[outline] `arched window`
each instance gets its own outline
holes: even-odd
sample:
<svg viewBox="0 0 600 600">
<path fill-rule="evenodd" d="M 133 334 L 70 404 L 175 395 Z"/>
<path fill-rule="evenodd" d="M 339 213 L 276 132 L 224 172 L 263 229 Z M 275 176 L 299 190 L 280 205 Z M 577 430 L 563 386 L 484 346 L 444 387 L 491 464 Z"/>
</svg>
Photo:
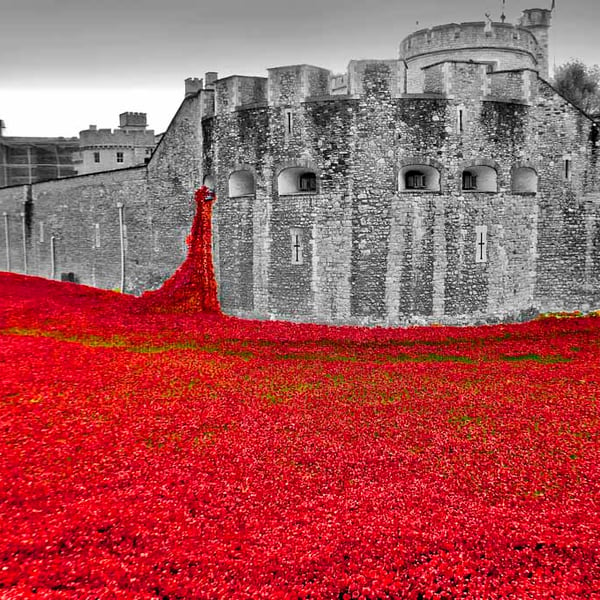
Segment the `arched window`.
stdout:
<svg viewBox="0 0 600 600">
<path fill-rule="evenodd" d="M 481 192 L 497 192 L 497 174 L 495 169 L 488 166 L 481 165 L 466 168 L 462 174 L 462 191 Z"/>
<path fill-rule="evenodd" d="M 247 195 L 251 195 L 255 193 L 255 185 L 253 173 L 248 170 L 238 170 L 230 174 L 228 185 L 228 194 L 230 198 L 243 196 Z"/>
<path fill-rule="evenodd" d="M 403 167 L 400 171 L 398 181 L 399 191 L 440 191 L 440 173 L 436 168 L 426 165 L 410 165 Z"/>
<path fill-rule="evenodd" d="M 312 194 L 317 193 L 317 177 L 315 172 L 309 169 L 301 167 L 291 167 L 282 170 L 278 176 L 277 186 L 279 195 L 302 194 Z"/>
<path fill-rule="evenodd" d="M 513 169 L 512 178 L 512 192 L 517 194 L 536 193 L 538 185 L 538 177 L 536 172 L 534 169 L 526 167 L 522 167 Z"/>
<path fill-rule="evenodd" d="M 215 188 L 214 183 L 214 179 L 212 175 L 208 174 L 203 179 L 203 185 L 214 191 Z"/>
</svg>

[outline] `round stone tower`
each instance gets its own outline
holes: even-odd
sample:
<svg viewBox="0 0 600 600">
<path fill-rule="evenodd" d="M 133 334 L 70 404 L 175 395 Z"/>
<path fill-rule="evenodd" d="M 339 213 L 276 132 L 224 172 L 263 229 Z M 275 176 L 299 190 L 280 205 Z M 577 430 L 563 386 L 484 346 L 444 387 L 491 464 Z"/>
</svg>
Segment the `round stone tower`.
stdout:
<svg viewBox="0 0 600 600">
<path fill-rule="evenodd" d="M 537 69 L 542 77 L 548 77 L 548 33 L 552 11 L 544 9 L 529 9 L 524 11 L 518 25 L 498 22 L 476 22 L 454 23 L 421 30 L 409 35 L 401 42 L 399 56 L 407 65 L 407 93 L 422 93 L 423 85 L 422 68 L 436 63 L 448 61 L 471 61 L 489 64 L 489 70 L 511 70 L 523 68 Z"/>
<path fill-rule="evenodd" d="M 524 10 L 520 22 L 521 27 L 525 28 L 532 32 L 536 38 L 537 44 L 536 57 L 540 76 L 545 79 L 548 79 L 549 73 L 549 33 L 551 22 L 552 11 L 548 9 L 542 9 L 534 8 Z"/>
</svg>

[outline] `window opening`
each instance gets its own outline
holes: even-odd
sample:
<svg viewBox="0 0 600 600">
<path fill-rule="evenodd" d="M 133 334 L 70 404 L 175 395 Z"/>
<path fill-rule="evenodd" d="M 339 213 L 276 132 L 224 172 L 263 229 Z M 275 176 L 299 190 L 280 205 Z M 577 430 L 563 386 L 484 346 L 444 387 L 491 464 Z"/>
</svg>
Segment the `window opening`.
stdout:
<svg viewBox="0 0 600 600">
<path fill-rule="evenodd" d="M 303 192 L 312 192 L 316 191 L 316 175 L 313 173 L 304 173 L 299 176 L 299 190 Z"/>
<path fill-rule="evenodd" d="M 116 162 L 121 163 L 123 163 L 123 152 L 117 152 L 116 155 Z"/>
<path fill-rule="evenodd" d="M 463 179 L 462 184 L 463 190 L 477 190 L 477 176 L 469 171 L 464 171 L 462 179 Z"/>
<path fill-rule="evenodd" d="M 100 161 L 100 153 L 98 152 L 94 152 L 94 161 L 95 163 L 99 163 Z"/>
<path fill-rule="evenodd" d="M 303 264 L 303 247 L 302 230 L 298 228 L 290 228 L 291 240 L 291 264 Z"/>
<path fill-rule="evenodd" d="M 292 134 L 293 132 L 294 126 L 293 111 L 290 109 L 286 109 L 284 115 L 285 113 L 285 130 L 287 135 Z"/>
<path fill-rule="evenodd" d="M 422 172 L 416 171 L 408 171 L 406 175 L 405 185 L 406 189 L 426 189 L 426 180 L 425 176 Z"/>
<path fill-rule="evenodd" d="M 476 240 L 476 254 L 475 263 L 482 263 L 487 262 L 487 226 L 475 226 Z"/>
</svg>

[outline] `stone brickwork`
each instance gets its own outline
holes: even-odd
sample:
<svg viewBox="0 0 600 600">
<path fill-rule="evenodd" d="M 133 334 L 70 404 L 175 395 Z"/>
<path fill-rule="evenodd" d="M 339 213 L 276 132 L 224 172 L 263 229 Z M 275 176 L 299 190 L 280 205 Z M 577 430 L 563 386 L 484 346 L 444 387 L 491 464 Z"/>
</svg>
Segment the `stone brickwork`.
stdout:
<svg viewBox="0 0 600 600">
<path fill-rule="evenodd" d="M 300 77 L 288 88 L 296 131 L 286 134 L 282 109 L 272 103 L 261 111 L 261 126 L 269 134 L 254 146 L 232 141 L 231 132 L 237 130 L 225 116 L 216 115 L 211 148 L 213 171 L 226 175 L 242 162 L 256 171 L 255 210 L 262 214 L 253 242 L 253 273 L 267 270 L 259 294 L 268 298 L 266 305 L 231 310 L 238 315 L 339 323 L 388 324 L 439 322 L 463 323 L 521 318 L 539 311 L 599 305 L 598 217 L 597 133 L 593 122 L 559 96 L 530 69 L 489 73 L 487 65 L 452 60 L 426 68 L 427 93 L 395 97 L 391 61 L 362 61 L 360 94 L 302 99 Z M 219 237 L 219 254 L 233 260 L 241 239 L 247 240 L 247 217 L 228 200 L 224 202 L 226 181 L 217 176 L 217 215 L 229 224 L 227 239 Z M 314 169 L 319 183 L 313 195 L 278 196 L 276 173 L 293 166 Z M 439 173 L 439 187 L 434 190 L 399 190 L 401 176 L 409 165 L 433 168 Z M 472 168 L 494 172 L 494 188 L 484 192 L 463 189 L 462 171 Z M 294 227 L 310 238 L 303 265 L 290 264 L 290 231 Z M 521 168 L 538 174 L 535 192 L 513 191 L 513 180 Z M 487 231 L 486 261 L 475 261 L 481 227 Z M 574 185 L 583 200 L 561 207 Z M 570 156 L 571 181 L 563 181 L 565 155 Z M 551 292 L 547 282 L 559 280 L 561 272 L 566 279 Z"/>
<path fill-rule="evenodd" d="M 501 98 L 519 100 L 530 100 L 527 96 L 529 91 L 527 83 L 528 71 L 519 70 L 513 71 L 505 71 L 490 73 L 487 78 L 487 90 L 489 95 Z"/>
<path fill-rule="evenodd" d="M 158 286 L 183 261 L 185 236 L 190 225 L 193 191 L 204 182 L 218 194 L 213 213 L 213 257 L 220 301 L 224 313 L 245 317 L 345 324 L 475 323 L 526 318 L 537 312 L 600 308 L 600 205 L 599 132 L 593 121 L 567 102 L 540 77 L 547 55 L 548 10 L 529 11 L 520 26 L 478 23 L 453 24 L 415 33 L 403 42 L 399 59 L 350 61 L 343 95 L 335 83 L 341 77 L 319 67 L 298 65 L 269 69 L 268 78 L 206 75 L 207 90 L 199 82 L 186 86 L 186 97 L 148 166 L 22 187 L 0 189 L 0 211 L 6 214 L 0 230 L 0 262 L 8 234 L 11 270 L 28 272 L 55 277 L 71 273 L 79 282 L 118 288 L 121 272 L 119 205 L 123 205 L 126 291 L 138 292 Z M 55 262 L 49 262 L 51 236 Z"/>
</svg>

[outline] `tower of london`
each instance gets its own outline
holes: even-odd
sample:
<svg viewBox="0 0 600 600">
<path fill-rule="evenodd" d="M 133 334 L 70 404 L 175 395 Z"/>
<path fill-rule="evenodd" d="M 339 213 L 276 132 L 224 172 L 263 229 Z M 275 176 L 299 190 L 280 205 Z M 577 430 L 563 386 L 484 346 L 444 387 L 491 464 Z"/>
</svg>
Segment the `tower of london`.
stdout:
<svg viewBox="0 0 600 600">
<path fill-rule="evenodd" d="M 350 60 L 346 74 L 307 64 L 269 68 L 265 77 L 207 75 L 186 80 L 185 98 L 147 165 L 0 189 L 0 268 L 47 277 L 64 278 L 95 286 L 137 293 L 158 287 L 181 263 L 192 218 L 192 192 L 203 184 L 215 190 L 217 198 L 213 212 L 213 259 L 222 311 L 241 317 L 341 324 L 396 325 L 415 323 L 470 323 L 520 319 L 541 312 L 598 308 L 600 304 L 600 192 L 597 127 L 593 120 L 562 97 L 549 83 L 548 53 L 552 11 L 536 8 L 525 10 L 518 24 L 490 21 L 447 24 L 414 32 L 400 42 L 396 59 Z"/>
</svg>

